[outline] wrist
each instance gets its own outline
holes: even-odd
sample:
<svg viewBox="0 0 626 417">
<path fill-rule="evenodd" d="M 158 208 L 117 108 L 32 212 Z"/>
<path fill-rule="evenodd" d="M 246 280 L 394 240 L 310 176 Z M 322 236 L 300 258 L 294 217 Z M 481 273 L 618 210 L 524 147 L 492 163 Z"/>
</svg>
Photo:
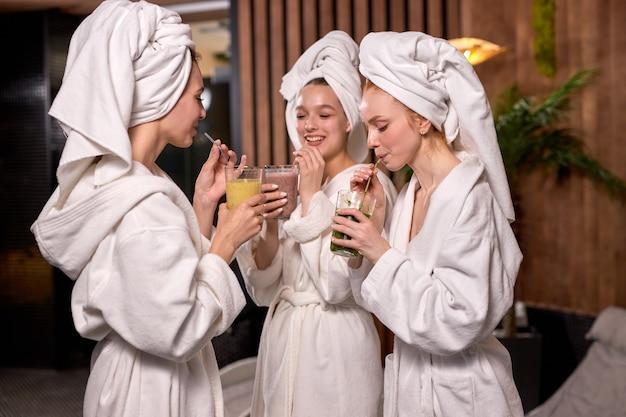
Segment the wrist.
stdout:
<svg viewBox="0 0 626 417">
<path fill-rule="evenodd" d="M 389 243 L 385 240 L 383 240 L 380 245 L 376 245 L 378 246 L 372 251 L 372 255 L 367 257 L 369 261 L 373 264 L 375 264 L 390 248 L 390 247 Z"/>
<path fill-rule="evenodd" d="M 265 220 L 266 224 L 266 234 L 277 235 L 278 229 L 278 220 L 276 219 L 267 219 Z"/>
<path fill-rule="evenodd" d="M 208 196 L 204 193 L 198 190 L 196 190 L 193 197 L 192 204 L 194 208 L 203 210 L 214 209 L 217 207 L 219 200 L 216 200 Z"/>
<path fill-rule="evenodd" d="M 227 263 L 230 263 L 234 255 L 236 248 L 232 243 L 230 239 L 223 239 L 216 233 L 215 237 L 209 249 L 209 253 L 219 256 Z"/>
</svg>

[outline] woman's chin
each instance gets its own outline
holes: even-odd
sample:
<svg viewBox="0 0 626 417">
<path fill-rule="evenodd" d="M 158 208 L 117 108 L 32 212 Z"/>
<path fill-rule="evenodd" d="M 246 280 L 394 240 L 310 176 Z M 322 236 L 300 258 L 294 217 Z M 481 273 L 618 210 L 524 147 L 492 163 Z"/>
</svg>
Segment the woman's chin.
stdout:
<svg viewBox="0 0 626 417">
<path fill-rule="evenodd" d="M 385 167 L 387 169 L 392 172 L 396 172 L 401 170 L 405 165 L 405 164 L 399 165 L 401 164 L 396 163 L 393 161 L 386 162 L 388 163 L 383 162 L 383 164 Z"/>
</svg>

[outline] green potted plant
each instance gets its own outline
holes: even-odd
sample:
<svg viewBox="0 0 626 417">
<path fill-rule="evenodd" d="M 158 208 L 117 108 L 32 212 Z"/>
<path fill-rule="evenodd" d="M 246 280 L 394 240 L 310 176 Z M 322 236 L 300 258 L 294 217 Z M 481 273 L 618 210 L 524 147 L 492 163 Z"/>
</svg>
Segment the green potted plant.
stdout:
<svg viewBox="0 0 626 417">
<path fill-rule="evenodd" d="M 612 196 L 623 201 L 626 197 L 626 183 L 614 175 L 586 152 L 581 140 L 572 129 L 568 128 L 561 123 L 566 116 L 572 95 L 588 84 L 594 76 L 594 70 L 583 70 L 576 73 L 563 84 L 543 98 L 522 96 L 515 85 L 503 93 L 498 100 L 494 110 L 495 128 L 510 186 L 514 204 L 519 207 L 519 183 L 524 176 L 536 170 L 543 170 L 556 175 L 558 179 L 563 180 L 574 171 L 578 172 L 596 182 Z M 516 328 L 514 312 L 512 308 L 504 318 L 505 336 L 514 336 Z"/>
</svg>

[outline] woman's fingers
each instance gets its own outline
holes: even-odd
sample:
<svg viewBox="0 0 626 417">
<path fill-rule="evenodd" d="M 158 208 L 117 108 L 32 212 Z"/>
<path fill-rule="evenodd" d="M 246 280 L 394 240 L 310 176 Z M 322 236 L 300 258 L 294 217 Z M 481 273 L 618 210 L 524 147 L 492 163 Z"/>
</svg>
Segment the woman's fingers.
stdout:
<svg viewBox="0 0 626 417">
<path fill-rule="evenodd" d="M 272 192 L 265 192 L 266 198 L 267 198 L 267 202 L 271 202 L 279 199 L 283 199 L 287 197 L 287 193 L 280 191 L 274 191 Z"/>
<path fill-rule="evenodd" d="M 350 227 L 351 226 L 355 226 L 357 222 L 356 222 L 351 219 L 347 217 L 339 216 L 335 216 L 334 218 L 333 216 L 333 221 L 335 224 L 342 225 Z"/>
<path fill-rule="evenodd" d="M 339 239 L 335 237 L 331 237 L 331 241 L 335 244 L 339 246 L 341 246 L 353 249 L 359 249 L 359 242 L 353 239 L 347 240 L 349 239 Z"/>
<path fill-rule="evenodd" d="M 352 208 L 347 208 L 349 209 L 341 209 L 337 210 L 337 214 L 341 215 L 342 216 L 352 216 L 356 219 L 358 223 L 363 223 L 369 221 L 369 218 L 366 216 L 360 211 L 356 209 Z"/>
<path fill-rule="evenodd" d="M 355 233 L 354 234 L 355 230 L 354 228 L 347 225 L 336 223 L 331 226 L 333 230 L 346 235 L 352 238 L 353 238 Z"/>
<path fill-rule="evenodd" d="M 265 193 L 261 193 L 255 195 L 251 197 L 243 203 L 241 204 L 245 204 L 250 207 L 255 207 L 268 201 L 267 195 Z"/>
<path fill-rule="evenodd" d="M 284 209 L 285 208 L 281 207 L 269 212 L 264 214 L 264 218 L 267 220 L 272 219 L 274 219 L 280 216 Z"/>
<path fill-rule="evenodd" d="M 312 148 L 311 151 L 311 159 L 315 161 L 316 165 L 320 166 L 324 166 L 325 162 L 321 153 L 317 148 Z"/>
<path fill-rule="evenodd" d="M 266 202 L 254 207 L 253 208 L 256 214 L 265 216 L 268 213 L 278 209 L 282 209 L 282 208 L 287 202 L 287 198 L 282 198 L 274 201 Z"/>
<path fill-rule="evenodd" d="M 305 158 L 299 154 L 297 154 L 295 160 L 294 159 L 294 164 L 298 166 L 302 175 L 302 173 L 307 173 L 309 168 L 307 162 Z"/>
<path fill-rule="evenodd" d="M 276 184 L 266 183 L 261 185 L 261 191 L 264 193 L 268 193 L 277 190 L 279 186 Z"/>
</svg>

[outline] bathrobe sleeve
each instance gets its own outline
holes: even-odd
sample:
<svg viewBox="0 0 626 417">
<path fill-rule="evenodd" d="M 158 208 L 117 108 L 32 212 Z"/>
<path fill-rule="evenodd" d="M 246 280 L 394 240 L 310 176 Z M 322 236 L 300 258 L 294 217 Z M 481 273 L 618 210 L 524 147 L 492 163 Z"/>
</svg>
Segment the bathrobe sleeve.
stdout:
<svg viewBox="0 0 626 417">
<path fill-rule="evenodd" d="M 186 361 L 210 342 L 211 338 L 226 330 L 245 305 L 245 299 L 235 276 L 226 262 L 218 256 L 204 252 L 200 256 L 193 242 L 183 214 L 177 206 L 163 194 L 157 194 L 148 198 L 134 208 L 123 218 L 115 234 L 115 243 L 111 246 L 113 265 L 110 278 L 98 289 L 94 289 L 90 306 L 100 310 L 107 324 L 126 341 L 140 350 L 157 356 L 176 361 Z"/>
<path fill-rule="evenodd" d="M 511 230 L 504 216 L 496 217 L 497 203 L 487 195 L 477 199 L 475 193 L 470 193 L 455 223 L 444 239 L 432 269 L 427 273 L 418 273 L 413 262 L 420 261 L 420 254 L 408 250 L 408 256 L 391 247 L 376 263 L 363 283 L 361 289 L 364 305 L 371 311 L 404 342 L 437 355 L 450 355 L 461 351 L 489 335 L 512 303 L 514 285 L 521 258 L 521 254 Z"/>
<path fill-rule="evenodd" d="M 348 279 L 349 273 L 347 258 L 333 254 L 330 250 L 331 225 L 335 210 L 335 204 L 320 190 L 312 198 L 307 215 L 303 217 L 301 213 L 301 206 L 299 205 L 285 224 L 285 232 L 299 243 L 301 258 L 305 269 L 321 296 L 327 303 L 334 304 L 342 302 L 352 295 L 350 284 Z"/>
<path fill-rule="evenodd" d="M 253 255 L 255 246 L 258 244 L 259 238 L 254 238 L 243 244 L 237 254 L 237 261 L 240 267 L 248 293 L 254 302 L 260 306 L 269 306 L 273 300 L 282 283 L 283 257 L 283 249 L 279 241 L 277 252 L 272 260 L 271 264 L 266 269 L 258 269 Z M 265 226 L 264 228 L 261 233 L 265 233 Z"/>
</svg>

